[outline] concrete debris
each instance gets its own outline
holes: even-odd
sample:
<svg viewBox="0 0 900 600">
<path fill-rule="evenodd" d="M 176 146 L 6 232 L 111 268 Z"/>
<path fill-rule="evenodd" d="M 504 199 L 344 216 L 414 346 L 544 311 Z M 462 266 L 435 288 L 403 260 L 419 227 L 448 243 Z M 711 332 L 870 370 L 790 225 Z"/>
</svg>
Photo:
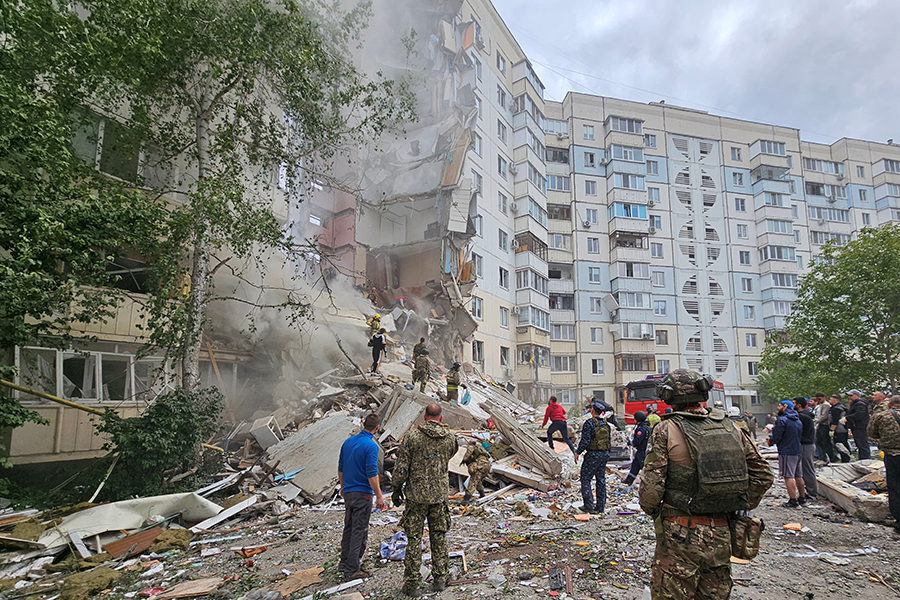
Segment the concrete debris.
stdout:
<svg viewBox="0 0 900 600">
<path fill-rule="evenodd" d="M 891 518 L 886 490 L 884 462 L 880 461 L 867 460 L 850 463 L 834 464 L 823 467 L 817 475 L 820 493 L 822 495 L 848 513 L 862 520 L 873 522 L 885 522 Z"/>
</svg>

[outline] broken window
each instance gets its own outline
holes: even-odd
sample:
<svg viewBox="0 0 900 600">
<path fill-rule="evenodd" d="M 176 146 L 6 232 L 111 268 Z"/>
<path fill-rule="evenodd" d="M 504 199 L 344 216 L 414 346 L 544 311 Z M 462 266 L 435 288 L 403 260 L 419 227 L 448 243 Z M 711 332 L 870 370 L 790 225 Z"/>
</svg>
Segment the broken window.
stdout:
<svg viewBox="0 0 900 600">
<path fill-rule="evenodd" d="M 101 358 L 102 388 L 102 400 L 121 401 L 131 399 L 134 393 L 131 372 L 131 358 L 127 356 L 103 354 Z"/>
<path fill-rule="evenodd" d="M 484 342 L 475 339 L 472 343 L 472 357 L 473 362 L 483 364 L 484 362 Z"/>
<path fill-rule="evenodd" d="M 97 355 L 84 353 L 63 353 L 62 369 L 63 373 L 63 398 L 97 399 Z"/>
<path fill-rule="evenodd" d="M 508 367 L 510 359 L 509 354 L 510 350 L 508 347 L 504 347 L 500 346 L 500 363 L 501 367 Z"/>
<path fill-rule="evenodd" d="M 54 350 L 31 348 L 21 348 L 19 352 L 18 369 L 18 379 L 20 384 L 35 390 L 54 395 L 57 395 L 56 368 L 56 354 Z"/>
</svg>

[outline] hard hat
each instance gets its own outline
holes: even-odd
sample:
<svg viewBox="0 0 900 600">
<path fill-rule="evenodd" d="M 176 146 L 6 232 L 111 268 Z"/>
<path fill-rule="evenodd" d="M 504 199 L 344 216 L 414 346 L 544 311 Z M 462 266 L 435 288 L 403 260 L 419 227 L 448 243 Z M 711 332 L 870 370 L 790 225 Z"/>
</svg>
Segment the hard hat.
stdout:
<svg viewBox="0 0 900 600">
<path fill-rule="evenodd" d="M 376 312 L 375 317 L 375 318 L 380 319 L 380 314 L 377 314 Z"/>
<path fill-rule="evenodd" d="M 735 406 L 733 406 L 728 409 L 728 413 L 730 417 L 737 417 L 741 415 L 740 409 Z"/>
</svg>

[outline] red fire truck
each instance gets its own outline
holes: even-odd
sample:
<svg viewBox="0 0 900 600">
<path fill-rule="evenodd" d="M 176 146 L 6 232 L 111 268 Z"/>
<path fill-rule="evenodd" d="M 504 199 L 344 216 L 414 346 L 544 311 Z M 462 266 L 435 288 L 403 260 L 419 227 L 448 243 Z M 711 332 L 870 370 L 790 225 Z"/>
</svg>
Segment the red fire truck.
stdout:
<svg viewBox="0 0 900 600">
<path fill-rule="evenodd" d="M 620 388 L 621 400 L 624 406 L 625 422 L 630 425 L 635 423 L 633 416 L 635 412 L 641 410 L 646 412 L 650 408 L 654 409 L 661 416 L 669 405 L 657 397 L 656 386 L 665 375 L 660 373 L 657 375 L 648 375 L 646 378 L 632 381 Z M 723 383 L 714 380 L 713 388 L 708 395 L 711 402 L 720 401 L 725 405 L 726 398 Z"/>
</svg>

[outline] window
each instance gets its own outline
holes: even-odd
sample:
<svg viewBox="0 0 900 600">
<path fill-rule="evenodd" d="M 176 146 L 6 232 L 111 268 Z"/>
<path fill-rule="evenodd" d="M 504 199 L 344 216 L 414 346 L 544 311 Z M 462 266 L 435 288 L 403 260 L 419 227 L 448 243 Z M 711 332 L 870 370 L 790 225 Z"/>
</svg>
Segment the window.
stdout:
<svg viewBox="0 0 900 600">
<path fill-rule="evenodd" d="M 629 355 L 622 355 L 616 359 L 618 371 L 641 371 L 646 372 L 655 370 L 655 357 L 651 356 Z"/>
<path fill-rule="evenodd" d="M 771 155 L 786 156 L 786 148 L 784 143 L 762 140 L 760 142 L 760 152 Z"/>
<path fill-rule="evenodd" d="M 499 267 L 499 284 L 501 288 L 505 289 L 509 289 L 509 271 L 503 267 Z"/>
<path fill-rule="evenodd" d="M 862 221 L 863 225 L 869 225 L 871 224 L 870 213 L 862 213 Z"/>
<path fill-rule="evenodd" d="M 546 162 L 551 162 L 563 164 L 568 164 L 569 160 L 569 149 L 548 147 L 545 150 L 546 158 Z"/>
<path fill-rule="evenodd" d="M 748 231 L 748 226 L 744 224 L 737 224 L 737 237 L 740 239 L 748 239 L 749 236 Z"/>
<path fill-rule="evenodd" d="M 596 359 L 591 359 L 591 366 L 593 375 L 604 375 L 604 360 L 595 358 Z"/>
<path fill-rule="evenodd" d="M 596 196 L 597 192 L 596 191 L 596 180 L 585 180 L 585 194 L 591 196 Z"/>
<path fill-rule="evenodd" d="M 661 215 L 650 215 L 649 218 L 650 225 L 658 230 L 660 230 L 662 226 L 661 221 Z"/>
<path fill-rule="evenodd" d="M 656 258 L 663 258 L 663 243 L 650 243 L 651 251 L 651 257 Z"/>
<path fill-rule="evenodd" d="M 484 362 L 484 345 L 482 341 L 476 340 L 472 342 L 472 350 L 473 362 L 481 364 L 485 363 Z"/>
<path fill-rule="evenodd" d="M 741 155 L 741 148 L 737 147 L 731 147 L 731 159 L 734 161 L 740 161 L 742 160 Z"/>
<path fill-rule="evenodd" d="M 654 314 L 657 316 L 666 316 L 667 312 L 667 302 L 663 300 L 654 301 Z"/>
<path fill-rule="evenodd" d="M 857 176 L 860 177 L 864 177 L 865 175 L 865 167 L 863 166 L 857 166 L 856 170 L 857 172 Z"/>
<path fill-rule="evenodd" d="M 739 263 L 742 265 L 750 265 L 751 261 L 750 252 L 748 251 L 739 251 Z"/>
<path fill-rule="evenodd" d="M 820 196 L 831 198 L 847 199 L 846 188 L 843 186 L 838 186 L 807 181 L 805 185 L 805 190 L 807 195 Z"/>
<path fill-rule="evenodd" d="M 618 275 L 621 277 L 632 278 L 649 279 L 649 264 L 645 263 L 629 262 L 618 262 Z"/>
<path fill-rule="evenodd" d="M 900 185 L 894 184 L 887 184 L 887 192 L 889 196 L 900 196 Z"/>
<path fill-rule="evenodd" d="M 479 255 L 473 252 L 472 256 L 472 260 L 475 273 L 477 277 L 483 277 L 483 258 Z"/>
<path fill-rule="evenodd" d="M 594 129 L 593 125 L 583 125 L 583 138 L 586 140 L 594 140 Z"/>
<path fill-rule="evenodd" d="M 746 212 L 746 199 L 742 198 L 735 198 L 735 212 Z"/>
<path fill-rule="evenodd" d="M 496 57 L 496 63 L 498 71 L 502 74 L 505 74 L 506 65 L 506 61 L 502 54 L 498 50 Z"/>
<path fill-rule="evenodd" d="M 592 224 L 598 224 L 598 209 L 586 209 L 585 211 L 586 217 L 586 221 Z"/>
<path fill-rule="evenodd" d="M 502 193 L 498 193 L 498 209 L 502 214 L 507 214 L 508 206 L 508 197 Z"/>
<path fill-rule="evenodd" d="M 646 165 L 647 175 L 659 175 L 659 162 L 655 160 L 647 160 Z"/>
<path fill-rule="evenodd" d="M 556 341 L 575 341 L 575 324 L 551 324 L 550 335 L 550 339 Z"/>
<path fill-rule="evenodd" d="M 655 341 L 656 345 L 660 345 L 664 346 L 668 345 L 668 331 L 664 329 L 657 329 L 655 332 Z"/>
<path fill-rule="evenodd" d="M 591 331 L 591 344 L 598 345 L 603 344 L 603 329 L 599 327 L 592 327 L 590 331 Z"/>
<path fill-rule="evenodd" d="M 500 326 L 503 328 L 509 328 L 509 309 L 502 307 L 500 307 Z"/>
<path fill-rule="evenodd" d="M 803 158 L 803 169 L 832 174 L 844 174 L 844 169 L 842 163 L 807 158 Z"/>
<path fill-rule="evenodd" d="M 792 229 L 793 225 L 791 221 L 767 219 L 766 224 L 766 230 L 771 233 L 781 233 L 788 234 L 792 233 Z"/>
<path fill-rule="evenodd" d="M 480 97 L 476 95 L 475 98 L 477 116 L 480 121 L 483 118 L 482 101 Z"/>
<path fill-rule="evenodd" d="M 657 374 L 667 374 L 670 370 L 670 361 L 667 359 L 657 359 Z"/>
<path fill-rule="evenodd" d="M 507 106 L 507 93 L 501 85 L 497 85 L 497 101 L 500 107 L 506 110 Z"/>
<path fill-rule="evenodd" d="M 572 355 L 551 355 L 551 371 L 557 373 L 567 373 L 576 371 L 576 356 Z"/>
<path fill-rule="evenodd" d="M 637 292 L 617 292 L 615 296 L 616 300 L 620 307 L 627 308 L 650 308 L 650 294 Z"/>
<path fill-rule="evenodd" d="M 570 179 L 568 176 L 548 175 L 547 178 L 547 189 L 559 191 L 570 191 Z"/>
<path fill-rule="evenodd" d="M 476 215 L 473 219 L 473 224 L 475 228 L 476 233 L 479 237 L 483 237 L 483 219 L 482 215 Z"/>
<path fill-rule="evenodd" d="M 793 247 L 781 246 L 763 246 L 759 251 L 760 261 L 772 260 L 795 261 L 796 259 L 795 249 Z"/>
<path fill-rule="evenodd" d="M 646 205 L 632 204 L 616 202 L 609 206 L 609 218 L 611 219 L 617 217 L 640 219 L 647 219 Z"/>
<path fill-rule="evenodd" d="M 652 134 L 644 134 L 644 146 L 648 148 L 656 148 L 657 146 L 656 135 Z"/>
<path fill-rule="evenodd" d="M 498 156 L 498 173 L 502 178 L 507 179 L 507 161 L 502 156 Z"/>
<path fill-rule="evenodd" d="M 315 226 L 322 226 L 322 220 L 319 216 L 312 214 L 309 215 L 309 223 Z"/>
<path fill-rule="evenodd" d="M 643 152 L 641 148 L 616 145 L 612 145 L 612 152 L 613 158 L 626 160 L 636 162 L 643 162 Z"/>
<path fill-rule="evenodd" d="M 553 310 L 574 310 L 575 304 L 574 295 L 570 294 L 551 294 L 549 300 L 549 307 Z"/>
<path fill-rule="evenodd" d="M 498 138 L 504 145 L 507 141 L 507 127 L 499 119 L 497 122 L 497 134 Z"/>
<path fill-rule="evenodd" d="M 661 271 L 654 271 L 652 274 L 652 285 L 655 287 L 665 287 L 665 273 Z"/>
<path fill-rule="evenodd" d="M 756 361 L 748 361 L 748 375 L 753 376 L 759 376 L 759 371 L 758 367 L 759 363 Z"/>
<path fill-rule="evenodd" d="M 471 172 L 472 181 L 472 185 L 473 189 L 479 191 L 483 190 L 483 178 L 481 174 L 473 169 Z"/>
<path fill-rule="evenodd" d="M 477 296 L 473 296 L 471 303 L 472 308 L 471 312 L 473 317 L 480 319 L 483 317 L 483 300 Z"/>
<path fill-rule="evenodd" d="M 784 199 L 784 195 L 770 192 L 765 192 L 765 204 L 772 206 L 782 207 L 786 206 Z"/>
<path fill-rule="evenodd" d="M 598 314 L 602 313 L 602 305 L 601 298 L 597 297 L 590 297 L 590 312 L 593 314 Z"/>
<path fill-rule="evenodd" d="M 799 218 L 799 212 L 798 205 L 792 203 L 791 208 L 792 216 L 794 219 Z"/>
<path fill-rule="evenodd" d="M 794 274 L 778 273 L 772 273 L 772 285 L 775 287 L 792 288 L 796 288 L 798 283 L 798 276 Z"/>
<path fill-rule="evenodd" d="M 600 267 L 589 267 L 588 269 L 589 281 L 592 283 L 601 283 L 601 271 Z"/>
<path fill-rule="evenodd" d="M 550 134 L 558 134 L 564 136 L 568 136 L 568 122 L 564 120 L 545 119 L 543 125 L 544 132 Z"/>
<path fill-rule="evenodd" d="M 858 191 L 858 195 L 859 201 L 864 203 L 868 201 L 867 196 L 867 190 L 863 189 L 859 189 Z"/>
<path fill-rule="evenodd" d="M 757 333 L 745 333 L 745 345 L 749 348 L 757 348 Z"/>
<path fill-rule="evenodd" d="M 546 295 L 548 292 L 548 282 L 547 278 L 540 275 L 534 271 L 528 269 L 525 269 L 517 271 L 517 289 L 533 289 L 542 294 Z"/>
<path fill-rule="evenodd" d="M 591 168 L 595 168 L 595 152 L 584 152 L 584 161 L 585 167 Z"/>
<path fill-rule="evenodd" d="M 752 293 L 753 289 L 752 280 L 751 278 L 741 278 L 741 283 L 742 291 L 746 293 Z"/>
<path fill-rule="evenodd" d="M 644 177 L 638 175 L 621 173 L 614 173 L 614 183 L 615 187 L 638 190 L 644 190 Z"/>
<path fill-rule="evenodd" d="M 733 184 L 738 187 L 742 187 L 744 186 L 743 179 L 743 174 L 741 173 L 732 173 L 733 180 Z"/>
<path fill-rule="evenodd" d="M 789 316 L 792 311 L 792 303 L 787 301 L 775 301 L 773 304 L 774 314 L 778 316 Z"/>
<path fill-rule="evenodd" d="M 745 320 L 751 321 L 755 321 L 755 307 L 751 305 L 744 305 L 744 316 Z"/>
<path fill-rule="evenodd" d="M 810 235 L 811 243 L 820 244 L 820 245 L 832 240 L 836 241 L 836 245 L 844 245 L 850 241 L 850 235 L 829 232 L 815 231 L 810 231 Z"/>
<path fill-rule="evenodd" d="M 473 134 L 474 144 L 474 151 L 478 156 L 482 156 L 482 145 L 483 141 L 480 135 L 476 133 Z"/>
<path fill-rule="evenodd" d="M 498 245 L 500 250 L 507 251 L 508 249 L 508 234 L 504 231 L 501 228 L 498 232 Z"/>
<path fill-rule="evenodd" d="M 609 121 L 611 130 L 638 134 L 642 134 L 642 122 L 638 120 L 615 117 L 610 117 Z"/>
<path fill-rule="evenodd" d="M 475 64 L 475 68 L 476 74 L 478 81 L 482 81 L 483 69 L 482 62 L 478 59 L 474 57 L 473 58 Z"/>
<path fill-rule="evenodd" d="M 510 361 L 510 348 L 501 346 L 499 350 L 500 350 L 500 363 L 501 367 L 509 367 Z"/>
<path fill-rule="evenodd" d="M 550 247 L 556 249 L 571 250 L 571 234 L 549 234 L 548 238 Z"/>
</svg>

